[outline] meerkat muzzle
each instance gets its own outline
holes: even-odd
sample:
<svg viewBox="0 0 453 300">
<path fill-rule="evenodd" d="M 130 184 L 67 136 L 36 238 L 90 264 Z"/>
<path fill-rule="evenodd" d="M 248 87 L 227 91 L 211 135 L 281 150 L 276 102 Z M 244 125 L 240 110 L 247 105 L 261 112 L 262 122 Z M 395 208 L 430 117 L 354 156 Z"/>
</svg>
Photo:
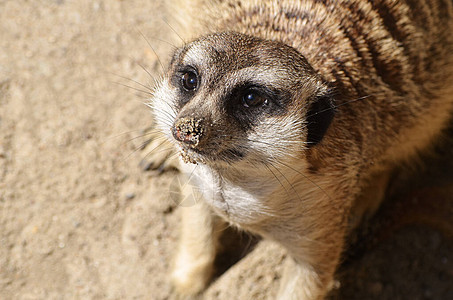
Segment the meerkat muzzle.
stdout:
<svg viewBox="0 0 453 300">
<path fill-rule="evenodd" d="M 203 119 L 187 118 L 182 118 L 178 120 L 174 124 L 172 131 L 174 138 L 178 141 L 186 144 L 193 148 L 199 147 L 200 140 L 204 133 L 203 123 Z"/>
</svg>

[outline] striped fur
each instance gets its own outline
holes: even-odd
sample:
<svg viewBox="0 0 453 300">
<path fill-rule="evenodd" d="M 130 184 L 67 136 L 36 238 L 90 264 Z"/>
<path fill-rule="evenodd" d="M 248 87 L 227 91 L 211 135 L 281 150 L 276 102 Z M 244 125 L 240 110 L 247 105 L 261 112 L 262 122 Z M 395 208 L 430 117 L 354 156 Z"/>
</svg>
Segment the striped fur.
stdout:
<svg viewBox="0 0 453 300">
<path fill-rule="evenodd" d="M 337 120 L 352 132 L 345 139 L 354 140 L 368 159 L 373 159 L 384 152 L 401 153 L 398 157 L 389 157 L 385 159 L 398 160 L 411 156 L 415 149 L 424 148 L 431 136 L 443 127 L 451 109 L 453 98 L 448 96 L 452 93 L 453 77 L 453 2 L 449 0 L 403 1 L 386 0 L 382 1 L 341 0 L 309 1 L 247 1 L 233 0 L 219 1 L 194 0 L 175 3 L 180 11 L 186 12 L 186 16 L 177 18 L 183 25 L 177 30 L 189 39 L 213 32 L 235 31 L 267 39 L 281 41 L 297 49 L 326 80 L 332 82 L 340 96 L 336 100 L 344 120 Z M 400 133 L 408 134 L 419 121 L 425 121 L 429 128 L 426 138 L 417 143 L 412 141 L 408 147 L 394 148 L 401 137 Z M 362 137 L 375 135 L 375 128 L 382 128 L 386 135 L 380 135 L 372 142 Z M 344 105 L 342 104 L 362 97 L 366 100 Z M 349 127 L 351 123 L 355 124 L 356 130 Z M 191 13 L 191 9 L 195 9 L 198 13 Z"/>
</svg>

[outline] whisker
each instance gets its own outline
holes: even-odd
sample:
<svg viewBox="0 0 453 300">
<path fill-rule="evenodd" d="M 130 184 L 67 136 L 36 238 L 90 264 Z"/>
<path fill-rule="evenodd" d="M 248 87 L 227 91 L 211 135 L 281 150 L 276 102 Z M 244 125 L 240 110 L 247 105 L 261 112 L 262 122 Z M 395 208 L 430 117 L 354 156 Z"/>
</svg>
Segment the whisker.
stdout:
<svg viewBox="0 0 453 300">
<path fill-rule="evenodd" d="M 372 96 L 373 96 L 373 94 L 369 94 L 371 95 L 368 95 L 351 100 L 345 102 L 338 105 L 334 105 L 334 107 L 327 108 L 317 112 L 310 115 L 306 116 L 306 118 L 319 114 L 323 112 L 338 108 L 339 107 L 355 102 L 366 99 Z"/>
<path fill-rule="evenodd" d="M 110 73 L 110 74 L 126 80 L 128 80 L 135 83 L 144 88 L 150 91 L 150 93 L 152 93 L 152 89 L 149 87 L 133 79 L 120 75 L 114 73 Z"/>
<path fill-rule="evenodd" d="M 140 138 L 143 138 L 150 135 L 154 135 L 156 133 L 154 132 L 149 132 L 142 134 L 138 136 L 130 138 L 127 142 L 131 142 Z M 152 142 L 150 141 L 155 140 L 165 138 L 161 136 L 156 136 L 154 139 L 150 139 L 147 141 Z M 146 145 L 143 146 L 146 147 Z"/>
<path fill-rule="evenodd" d="M 288 191 L 281 181 L 280 180 L 276 175 L 264 161 L 264 166 L 268 169 L 279 183 L 285 190 L 289 197 L 289 193 Z"/>
<path fill-rule="evenodd" d="M 168 41 L 158 38 L 154 36 L 148 36 L 149 39 L 156 40 L 160 42 L 164 43 L 172 47 L 173 49 L 173 50 L 178 48 L 177 46 L 173 44 Z"/>
<path fill-rule="evenodd" d="M 111 82 L 128 88 L 136 91 L 139 92 L 146 94 L 150 96 L 152 96 L 152 93 L 149 91 L 145 91 L 138 88 L 134 87 L 118 82 L 113 81 Z"/>
<path fill-rule="evenodd" d="M 179 153 L 175 152 L 173 147 L 169 147 L 160 149 L 157 151 L 156 150 L 161 147 L 164 143 L 161 143 L 161 144 L 157 146 L 150 151 L 145 155 L 143 159 L 147 159 L 151 154 L 156 154 L 164 152 L 168 152 L 169 154 L 170 155 L 177 154 Z M 173 153 L 174 152 L 176 153 Z"/>
<path fill-rule="evenodd" d="M 269 162 L 271 166 L 275 168 L 275 170 L 279 172 L 280 174 L 290 186 L 291 188 L 296 194 L 300 201 L 302 201 L 302 199 L 295 188 L 294 187 L 289 181 L 285 175 L 275 166 L 271 163 L 273 162 Z"/>
<path fill-rule="evenodd" d="M 181 37 L 175 29 L 164 19 L 163 18 L 163 22 L 179 37 L 183 44 L 186 44 L 185 40 Z"/>
<path fill-rule="evenodd" d="M 105 144 L 105 143 L 114 139 L 119 138 L 128 134 L 134 133 L 136 132 L 140 132 L 143 130 L 141 129 L 135 129 L 137 130 L 132 130 L 128 131 L 115 135 L 108 137 L 103 141 L 102 140 L 101 145 Z"/>
<path fill-rule="evenodd" d="M 332 197 L 320 186 L 315 182 L 306 176 L 306 175 L 292 167 L 285 163 L 279 161 L 275 161 L 275 162 L 280 164 L 294 171 L 305 178 L 306 179 L 316 187 L 320 189 L 331 201 L 332 199 Z"/>
<path fill-rule="evenodd" d="M 169 115 L 166 115 L 172 119 L 174 119 L 177 114 L 176 108 L 173 106 L 167 103 L 163 103 L 173 112 L 173 115 L 171 115 L 168 111 L 164 110 L 157 110 L 154 103 L 152 102 L 147 102 L 149 103 L 145 103 L 145 105 L 152 109 L 152 110 L 166 113 Z"/>
<path fill-rule="evenodd" d="M 162 63 L 157 53 L 154 48 L 153 48 L 151 44 L 144 34 L 138 29 L 137 29 L 140 34 L 144 39 L 147 43 L 148 45 L 156 56 L 157 59 L 163 71 L 165 71 L 165 68 Z"/>
<path fill-rule="evenodd" d="M 219 233 L 223 232 L 229 228 L 234 228 L 230 225 L 232 224 L 226 223 L 224 224 L 227 226 L 223 226 L 225 227 L 219 229 L 213 232 L 218 233 Z"/>
<path fill-rule="evenodd" d="M 162 151 L 160 151 L 156 153 L 162 152 L 167 150 L 168 154 L 160 165 L 156 168 L 154 167 L 150 168 L 151 165 L 152 167 L 152 164 L 148 164 L 146 161 L 146 156 L 141 160 L 140 164 L 139 164 L 144 171 L 155 170 L 159 172 L 159 173 L 163 173 L 165 171 L 167 164 L 167 162 L 172 160 L 179 154 L 169 150 L 172 150 L 170 149 L 165 149 Z M 179 171 L 179 169 L 171 168 L 174 171 Z M 151 153 L 146 154 L 150 156 Z"/>
<path fill-rule="evenodd" d="M 162 118 L 161 117 L 160 122 L 164 123 L 165 126 L 169 128 L 171 128 L 173 125 L 172 121 L 170 120 L 174 119 L 172 115 L 169 113 L 165 111 L 159 111 L 159 113 L 164 115 L 167 118 Z M 160 128 L 159 131 L 160 129 L 163 134 L 163 132 Z"/>
<path fill-rule="evenodd" d="M 141 63 L 137 62 L 137 64 L 150 76 L 153 80 L 155 85 L 157 82 L 157 81 L 153 75 L 152 76 L 151 72 L 148 71 Z"/>
<path fill-rule="evenodd" d="M 137 147 L 122 160 L 124 162 L 131 156 L 138 151 L 143 149 L 147 144 L 151 141 L 147 140 L 145 142 L 141 144 Z"/>
<path fill-rule="evenodd" d="M 248 141 L 261 144 L 269 146 L 275 146 L 275 144 L 273 144 L 266 142 L 252 139 L 248 138 L 247 137 L 247 141 Z"/>
<path fill-rule="evenodd" d="M 153 134 L 155 134 L 151 132 L 149 133 L 145 133 L 140 135 L 136 137 L 133 137 L 124 142 L 119 145 L 123 146 L 129 144 L 131 141 L 148 136 Z M 143 150 L 153 139 L 148 139 L 145 141 L 136 148 L 130 155 L 125 158 L 127 158 L 135 152 L 139 150 Z M 117 136 L 118 137 L 126 134 L 128 133 L 124 133 Z M 161 138 L 162 138 L 161 136 L 157 136 L 156 139 Z M 106 142 L 105 140 L 104 144 Z M 140 130 L 135 130 L 138 131 Z"/>
<path fill-rule="evenodd" d="M 148 158 L 151 154 L 156 154 L 164 152 L 168 152 L 168 157 L 175 156 L 179 155 L 179 152 L 175 151 L 174 147 L 167 147 L 159 149 L 164 143 L 164 142 L 154 148 L 145 155 L 144 159 Z"/>
</svg>

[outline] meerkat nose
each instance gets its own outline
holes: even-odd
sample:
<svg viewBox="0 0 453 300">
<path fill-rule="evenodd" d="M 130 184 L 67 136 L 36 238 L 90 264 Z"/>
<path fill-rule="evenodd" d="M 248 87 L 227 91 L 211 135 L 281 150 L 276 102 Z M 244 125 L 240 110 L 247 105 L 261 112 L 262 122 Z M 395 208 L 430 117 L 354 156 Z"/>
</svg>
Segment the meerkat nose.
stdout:
<svg viewBox="0 0 453 300">
<path fill-rule="evenodd" d="M 203 119 L 201 118 L 195 119 L 197 118 L 179 118 L 175 123 L 172 129 L 173 136 L 177 141 L 182 142 L 188 145 L 193 148 L 199 146 L 200 140 L 204 132 L 203 123 Z"/>
</svg>

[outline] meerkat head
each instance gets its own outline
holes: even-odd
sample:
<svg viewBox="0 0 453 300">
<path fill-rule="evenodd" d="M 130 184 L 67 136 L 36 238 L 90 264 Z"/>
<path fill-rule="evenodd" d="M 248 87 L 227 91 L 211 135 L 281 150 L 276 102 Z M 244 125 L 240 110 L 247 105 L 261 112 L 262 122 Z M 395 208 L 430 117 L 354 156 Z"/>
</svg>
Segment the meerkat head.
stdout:
<svg viewBox="0 0 453 300">
<path fill-rule="evenodd" d="M 182 158 L 186 162 L 210 164 L 233 163 L 238 161 L 261 162 L 288 157 L 295 157 L 309 147 L 315 147 L 322 139 L 333 117 L 333 102 L 328 84 L 313 70 L 304 57 L 293 48 L 279 42 L 264 40 L 233 32 L 226 32 L 206 36 L 184 46 L 176 51 L 170 63 L 169 70 L 160 85 L 156 88 L 153 105 L 158 124 L 180 148 Z"/>
</svg>

